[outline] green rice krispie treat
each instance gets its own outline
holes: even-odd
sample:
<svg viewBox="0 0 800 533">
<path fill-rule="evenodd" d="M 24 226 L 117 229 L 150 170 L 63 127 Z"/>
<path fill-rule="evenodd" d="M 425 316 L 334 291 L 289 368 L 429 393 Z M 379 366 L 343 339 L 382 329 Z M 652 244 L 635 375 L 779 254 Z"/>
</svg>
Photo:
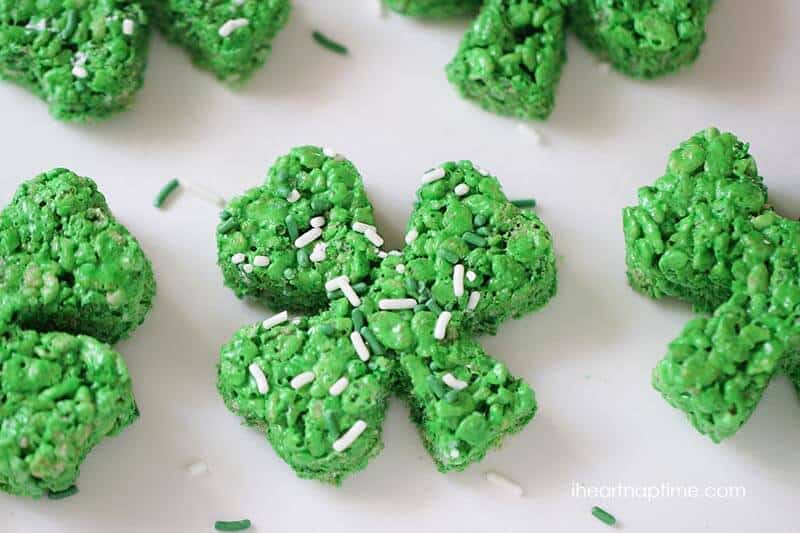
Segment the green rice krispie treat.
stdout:
<svg viewBox="0 0 800 533">
<path fill-rule="evenodd" d="M 692 137 L 671 154 L 665 175 L 652 186 L 639 189 L 639 205 L 623 210 L 628 276 L 633 288 L 653 298 L 676 297 L 692 303 L 697 311 L 713 315 L 692 320 L 677 339 L 670 344 L 666 356 L 654 370 L 653 385 L 671 405 L 685 412 L 695 427 L 716 442 L 734 434 L 752 414 L 772 376 L 784 365 L 797 378 L 796 362 L 800 353 L 800 223 L 780 216 L 769 204 L 766 189 L 747 145 L 731 134 L 711 128 Z"/>
<path fill-rule="evenodd" d="M 423 18 L 429 18 L 436 19 L 468 14 L 477 13 L 483 1 L 484 0 L 385 0 L 389 9 L 408 16 Z"/>
<path fill-rule="evenodd" d="M 697 57 L 706 35 L 705 22 L 713 0 L 641 0 L 634 2 L 623 0 L 576 0 L 570 9 L 572 26 L 578 36 L 592 51 L 622 72 L 637 78 L 653 78 L 676 70 L 693 62 Z"/>
<path fill-rule="evenodd" d="M 0 490 L 17 495 L 39 497 L 46 493 L 65 490 L 75 483 L 81 461 L 104 436 L 117 434 L 138 416 L 128 373 L 123 358 L 104 342 L 114 342 L 125 337 L 142 322 L 151 305 L 155 286 L 150 263 L 131 234 L 115 220 L 93 181 L 58 168 L 22 184 L 10 204 L 0 214 L 0 336 Z"/>
<path fill-rule="evenodd" d="M 26 87 L 48 102 L 52 115 L 58 119 L 80 122 L 104 118 L 131 105 L 135 94 L 142 87 L 149 31 L 146 15 L 138 3 L 120 0 L 60 0 L 40 1 L 24 0 L 0 2 L 0 77 Z"/>
<path fill-rule="evenodd" d="M 486 0 L 477 18 L 463 39 L 455 58 L 446 68 L 448 78 L 464 97 L 474 100 L 486 110 L 525 119 L 546 119 L 553 110 L 556 89 L 566 57 L 565 28 L 567 0 Z"/>
<path fill-rule="evenodd" d="M 145 0 L 156 24 L 170 41 L 185 48 L 197 66 L 211 71 L 222 81 L 235 85 L 245 82 L 253 72 L 264 64 L 271 51 L 271 42 L 288 20 L 290 8 L 289 0 L 216 0 L 210 3 L 205 0 Z"/>
<path fill-rule="evenodd" d="M 383 240 L 373 225 L 363 221 L 373 217 L 357 172 L 351 164 L 330 150 L 304 146 L 279 159 L 259 193 L 264 202 L 254 200 L 252 191 L 232 201 L 218 229 L 221 265 L 238 264 L 238 274 L 258 291 L 268 291 L 272 282 L 258 273 L 273 264 L 269 255 L 286 258 L 281 271 L 318 285 L 312 291 L 325 290 L 328 301 L 311 296 L 312 290 L 280 293 L 281 302 L 306 296 L 295 308 L 326 307 L 320 314 L 291 320 L 285 311 L 239 331 L 222 350 L 217 384 L 228 408 L 264 433 L 279 455 L 302 477 L 336 483 L 361 468 L 382 449 L 381 430 L 388 397 L 394 392 L 407 400 L 427 448 L 441 471 L 460 470 L 479 460 L 506 435 L 520 430 L 533 416 L 537 407 L 532 389 L 520 379 L 511 376 L 506 366 L 488 356 L 471 338 L 483 332 L 494 333 L 501 322 L 542 307 L 556 292 L 555 258 L 548 230 L 533 213 L 521 210 L 506 199 L 496 178 L 466 161 L 445 164 L 426 173 L 406 235 L 406 250 L 382 252 Z M 310 202 L 295 241 L 246 239 L 247 229 L 285 225 L 285 204 L 273 200 L 292 194 L 295 203 Z M 307 161 L 277 180 L 286 166 L 303 157 Z M 229 214 L 255 204 L 245 218 L 236 220 Z M 352 263 L 362 265 L 366 275 L 352 279 Z M 327 189 L 331 194 L 329 203 L 313 203 Z M 347 179 L 332 182 L 329 176 L 338 169 Z"/>
</svg>

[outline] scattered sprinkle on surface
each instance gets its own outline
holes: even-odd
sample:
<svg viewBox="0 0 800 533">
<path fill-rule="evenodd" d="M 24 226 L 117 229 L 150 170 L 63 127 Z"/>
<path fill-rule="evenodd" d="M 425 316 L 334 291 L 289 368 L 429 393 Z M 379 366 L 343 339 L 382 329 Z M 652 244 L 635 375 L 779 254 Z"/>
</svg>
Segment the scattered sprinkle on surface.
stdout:
<svg viewBox="0 0 800 533">
<path fill-rule="evenodd" d="M 63 499 L 68 498 L 77 494 L 80 490 L 74 485 L 64 490 L 56 492 L 48 492 L 48 499 L 53 500 L 59 500 Z"/>
<path fill-rule="evenodd" d="M 297 390 L 310 383 L 313 382 L 316 377 L 315 373 L 312 371 L 306 371 L 296 376 L 291 380 L 290 385 L 293 389 Z"/>
<path fill-rule="evenodd" d="M 232 34 L 236 30 L 245 27 L 249 25 L 249 20 L 245 18 L 239 18 L 237 19 L 232 19 L 227 21 L 219 28 L 218 32 L 221 37 L 226 38 Z"/>
<path fill-rule="evenodd" d="M 522 487 L 508 478 L 498 473 L 491 471 L 486 473 L 486 480 L 512 495 L 518 497 L 522 497 L 523 493 Z"/>
<path fill-rule="evenodd" d="M 335 53 L 342 55 L 347 55 L 349 52 L 347 48 L 343 45 L 331 39 L 323 34 L 319 30 L 314 30 L 312 34 L 313 38 L 318 44 L 327 49 Z"/>
<path fill-rule="evenodd" d="M 452 315 L 449 311 L 442 311 L 439 315 L 435 324 L 434 334 L 434 338 L 438 340 L 443 340 L 446 334 L 446 330 Z"/>
<path fill-rule="evenodd" d="M 165 202 L 172 192 L 173 192 L 179 187 L 179 183 L 177 179 L 172 179 L 163 187 L 156 197 L 153 205 L 157 208 L 162 208 Z"/>
<path fill-rule="evenodd" d="M 453 374 L 448 372 L 442 376 L 442 381 L 449 387 L 454 390 L 462 390 L 468 386 L 468 383 L 457 378 Z"/>
<path fill-rule="evenodd" d="M 224 208 L 226 203 L 225 199 L 198 186 L 191 182 L 181 178 L 179 181 L 182 188 L 185 189 L 192 194 L 197 197 L 215 205 Z"/>
<path fill-rule="evenodd" d="M 270 328 L 285 322 L 288 320 L 288 311 L 283 311 L 267 319 L 262 322 L 262 327 L 265 329 L 270 329 Z"/>
<path fill-rule="evenodd" d="M 251 363 L 248 368 L 249 372 L 256 382 L 257 388 L 260 394 L 264 395 L 264 394 L 268 393 L 269 389 L 267 378 L 262 370 L 259 365 L 255 363 Z"/>
<path fill-rule="evenodd" d="M 367 426 L 366 422 L 362 420 L 358 420 L 353 425 L 342 437 L 333 443 L 333 449 L 337 452 L 341 452 L 350 447 L 363 432 Z"/>
<path fill-rule="evenodd" d="M 592 515 L 607 525 L 612 526 L 616 524 L 616 518 L 612 515 L 603 509 L 597 506 L 593 506 L 591 511 Z"/>
<path fill-rule="evenodd" d="M 440 179 L 444 178 L 446 174 L 444 168 L 438 167 L 427 172 L 422 176 L 421 180 L 423 184 L 431 183 Z"/>
<path fill-rule="evenodd" d="M 537 204 L 536 200 L 532 198 L 528 199 L 524 199 L 512 200 L 511 203 L 516 206 L 520 208 L 535 208 Z"/>
<path fill-rule="evenodd" d="M 189 465 L 186 469 L 188 473 L 191 477 L 198 477 L 207 474 L 209 471 L 208 465 L 202 461 L 198 461 Z"/>
<path fill-rule="evenodd" d="M 215 530 L 228 532 L 229 531 L 242 531 L 247 530 L 251 528 L 251 521 L 247 519 L 235 521 L 215 521 Z"/>
<path fill-rule="evenodd" d="M 464 183 L 459 183 L 454 189 L 454 193 L 458 196 L 464 196 L 469 193 L 470 189 L 469 186 Z"/>
<path fill-rule="evenodd" d="M 404 239 L 406 244 L 411 244 L 416 240 L 419 235 L 418 230 L 414 229 L 411 229 L 406 235 Z"/>
<path fill-rule="evenodd" d="M 480 292 L 474 290 L 470 295 L 468 301 L 467 307 L 467 311 L 474 311 L 477 307 L 480 300 Z"/>
<path fill-rule="evenodd" d="M 341 394 L 349 384 L 348 378 L 343 376 L 332 385 L 329 389 L 329 393 L 333 396 L 337 396 Z"/>
</svg>

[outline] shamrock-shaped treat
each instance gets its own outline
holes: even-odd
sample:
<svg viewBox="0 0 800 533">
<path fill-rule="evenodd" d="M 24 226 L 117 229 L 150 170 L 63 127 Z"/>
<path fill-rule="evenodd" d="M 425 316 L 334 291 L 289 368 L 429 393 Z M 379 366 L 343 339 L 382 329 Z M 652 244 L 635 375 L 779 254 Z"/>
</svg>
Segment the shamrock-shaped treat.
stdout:
<svg viewBox="0 0 800 533">
<path fill-rule="evenodd" d="M 422 18 L 429 18 L 434 19 L 467 14 L 476 13 L 484 0 L 385 0 L 387 6 L 392 10 L 405 15 Z"/>
<path fill-rule="evenodd" d="M 781 217 L 768 203 L 767 190 L 746 145 L 733 135 L 711 128 L 692 137 L 670 155 L 666 173 L 653 186 L 639 189 L 639 206 L 624 209 L 624 228 L 629 281 L 634 289 L 654 298 L 677 297 L 692 303 L 697 311 L 712 315 L 690 321 L 679 337 L 670 344 L 665 358 L 658 364 L 653 373 L 653 385 L 671 405 L 685 412 L 696 429 L 717 442 L 734 434 L 754 411 L 773 375 L 784 368 L 798 386 L 800 351 L 800 222 Z"/>
<path fill-rule="evenodd" d="M 23 85 L 47 101 L 52 115 L 61 120 L 80 121 L 102 118 L 129 107 L 135 94 L 142 85 L 149 31 L 144 11 L 137 3 L 120 0 L 52 0 L 48 1 L 12 0 L 0 3 L 0 77 Z"/>
<path fill-rule="evenodd" d="M 604 60 L 608 60 L 618 70 L 633 77 L 649 79 L 671 72 L 696 60 L 706 35 L 705 24 L 713 0 L 639 0 L 635 2 L 624 0 L 575 0 L 570 12 L 574 29 L 579 38 L 595 53 Z"/>
<path fill-rule="evenodd" d="M 242 328 L 221 351 L 218 386 L 228 408 L 264 433 L 279 455 L 302 477 L 336 483 L 364 466 L 382 449 L 381 429 L 389 396 L 394 392 L 406 399 L 429 452 L 442 472 L 462 469 L 481 458 L 507 434 L 519 431 L 536 413 L 534 392 L 521 380 L 510 375 L 506 365 L 489 357 L 472 337 L 493 332 L 509 317 L 519 317 L 544 305 L 556 292 L 555 258 L 549 232 L 535 214 L 519 209 L 506 199 L 496 178 L 467 161 L 446 163 L 425 173 L 407 230 L 405 250 L 384 252 L 358 170 L 347 160 L 330 150 L 303 146 L 276 160 L 264 184 L 229 202 L 218 228 L 218 258 L 227 285 L 270 306 L 310 313 L 290 321 L 285 310 L 260 323 Z"/>
<path fill-rule="evenodd" d="M 0 215 L 0 336 L 0 490 L 13 494 L 36 497 L 68 489 L 76 480 L 82 460 L 104 436 L 115 435 L 139 416 L 124 359 L 108 345 L 128 336 L 145 318 L 154 296 L 155 284 L 150 264 L 134 237 L 114 218 L 94 182 L 64 169 L 55 169 L 22 184 L 8 207 Z"/>
<path fill-rule="evenodd" d="M 219 0 L 212 2 L 204 0 L 144 0 L 151 8 L 155 23 L 169 40 L 185 48 L 197 66 L 211 71 L 221 80 L 235 85 L 245 82 L 256 69 L 263 65 L 271 51 L 271 41 L 287 22 L 290 9 L 289 0 Z"/>
</svg>

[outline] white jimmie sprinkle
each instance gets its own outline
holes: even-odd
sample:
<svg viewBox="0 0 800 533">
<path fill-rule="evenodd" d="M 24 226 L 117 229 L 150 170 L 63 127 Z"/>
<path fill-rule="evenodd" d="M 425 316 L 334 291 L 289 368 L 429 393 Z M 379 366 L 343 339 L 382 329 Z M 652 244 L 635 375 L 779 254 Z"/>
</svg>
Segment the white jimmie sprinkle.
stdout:
<svg viewBox="0 0 800 533">
<path fill-rule="evenodd" d="M 343 156 L 335 150 L 329 147 L 323 147 L 323 154 L 327 157 L 337 160 L 343 160 L 345 156 Z"/>
<path fill-rule="evenodd" d="M 368 361 L 370 357 L 370 353 L 361 335 L 358 331 L 353 331 L 350 335 L 350 339 L 359 358 L 364 362 Z"/>
<path fill-rule="evenodd" d="M 397 272 L 401 274 L 405 273 L 405 271 L 406 269 L 404 264 L 401 263 L 395 266 L 396 273 Z"/>
<path fill-rule="evenodd" d="M 87 77 L 88 76 L 88 72 L 87 71 L 83 65 L 75 65 L 72 70 L 72 74 L 77 78 L 82 79 Z"/>
<path fill-rule="evenodd" d="M 376 228 L 377 227 L 357 221 L 352 224 L 353 230 L 359 233 L 365 233 L 369 231 L 376 232 Z"/>
<path fill-rule="evenodd" d="M 310 224 L 312 228 L 320 228 L 324 226 L 326 222 L 325 217 L 321 216 L 315 216 L 317 217 L 313 217 L 310 221 Z"/>
<path fill-rule="evenodd" d="M 474 170 L 483 176 L 488 176 L 489 172 L 485 169 L 482 167 L 478 165 L 473 165 Z"/>
<path fill-rule="evenodd" d="M 309 255 L 309 259 L 313 262 L 317 263 L 325 260 L 326 258 L 327 243 L 319 242 L 314 247 L 311 254 Z"/>
<path fill-rule="evenodd" d="M 326 282 L 325 287 L 327 291 L 332 292 L 338 289 L 341 290 L 344 295 L 353 307 L 358 307 L 361 303 L 360 298 L 352 288 L 350 284 L 348 276 L 339 276 Z"/>
<path fill-rule="evenodd" d="M 198 186 L 192 182 L 184 179 L 180 179 L 179 182 L 182 188 L 184 188 L 196 197 L 218 206 L 225 207 L 226 203 L 225 199 Z"/>
<path fill-rule="evenodd" d="M 263 371 L 256 363 L 252 363 L 248 368 L 249 372 L 256 382 L 257 388 L 260 394 L 265 394 L 269 391 L 269 387 L 267 379 Z"/>
<path fill-rule="evenodd" d="M 458 264 L 454 266 L 453 275 L 453 282 L 454 294 L 456 298 L 460 298 L 464 293 L 464 264 Z"/>
<path fill-rule="evenodd" d="M 383 299 L 379 300 L 378 305 L 379 309 L 384 310 L 402 310 L 413 309 L 417 305 L 417 301 L 412 298 L 405 298 L 403 299 Z"/>
<path fill-rule="evenodd" d="M 135 27 L 135 22 L 131 19 L 126 19 L 123 20 L 122 26 L 122 30 L 123 34 L 128 36 L 133 35 Z"/>
<path fill-rule="evenodd" d="M 507 478 L 495 472 L 490 471 L 486 473 L 486 480 L 516 497 L 523 497 L 523 490 L 521 486 Z"/>
<path fill-rule="evenodd" d="M 225 38 L 229 36 L 232 32 L 238 29 L 249 25 L 249 20 L 245 18 L 240 18 L 238 19 L 232 19 L 227 21 L 219 28 L 218 32 L 221 37 Z"/>
<path fill-rule="evenodd" d="M 315 227 L 307 231 L 296 239 L 294 244 L 296 248 L 302 248 L 313 242 L 321 236 L 322 232 L 321 228 Z"/>
<path fill-rule="evenodd" d="M 209 471 L 208 465 L 202 461 L 197 461 L 197 462 L 190 464 L 186 469 L 188 473 L 191 477 L 198 477 L 207 474 Z"/>
<path fill-rule="evenodd" d="M 386 252 L 382 250 L 380 250 L 377 255 L 380 259 L 384 259 L 388 257 L 389 254 Z"/>
<path fill-rule="evenodd" d="M 251 274 L 254 270 L 254 266 L 251 264 L 245 264 L 242 266 L 242 270 L 247 274 Z"/>
<path fill-rule="evenodd" d="M 452 389 L 458 391 L 462 390 L 468 386 L 468 383 L 457 378 L 451 373 L 447 373 L 442 376 L 442 380 L 446 385 Z"/>
<path fill-rule="evenodd" d="M 252 264 L 257 267 L 265 267 L 269 265 L 270 263 L 270 259 L 266 256 L 260 255 L 258 255 L 254 257 Z"/>
<path fill-rule="evenodd" d="M 435 324 L 434 333 L 434 338 L 438 340 L 444 339 L 446 334 L 446 330 L 452 315 L 449 311 L 443 311 L 439 315 Z"/>
<path fill-rule="evenodd" d="M 468 300 L 467 307 L 467 311 L 474 311 L 477 307 L 480 300 L 480 292 L 474 290 L 470 295 Z"/>
<path fill-rule="evenodd" d="M 39 31 L 43 31 L 47 29 L 47 19 L 39 19 L 36 23 L 30 22 L 24 27 L 27 29 Z"/>
<path fill-rule="evenodd" d="M 383 245 L 384 239 L 373 229 L 364 232 L 364 235 L 374 246 L 379 247 Z"/>
<path fill-rule="evenodd" d="M 464 196 L 469 193 L 470 189 L 469 186 L 464 183 L 459 183 L 454 189 L 454 193 L 458 196 Z"/>
<path fill-rule="evenodd" d="M 416 240 L 419 235 L 418 231 L 415 229 L 411 229 L 406 235 L 404 240 L 407 245 L 411 244 Z"/>
<path fill-rule="evenodd" d="M 267 319 L 262 322 L 262 327 L 265 329 L 269 329 L 284 322 L 288 321 L 288 311 L 283 311 Z"/>
<path fill-rule="evenodd" d="M 290 381 L 290 385 L 293 389 L 297 390 L 310 383 L 315 380 L 316 374 L 312 371 L 306 371 L 296 376 Z"/>
<path fill-rule="evenodd" d="M 474 282 L 477 278 L 477 276 L 475 272 L 470 270 L 466 272 L 466 279 L 470 282 Z"/>
<path fill-rule="evenodd" d="M 231 260 L 232 264 L 237 265 L 242 263 L 246 260 L 246 256 L 242 253 L 235 253 L 231 258 Z"/>
<path fill-rule="evenodd" d="M 439 167 L 424 173 L 421 179 L 423 184 L 430 183 L 438 180 L 443 178 L 446 174 L 444 168 Z"/>
<path fill-rule="evenodd" d="M 363 433 L 367 426 L 366 422 L 362 420 L 358 420 L 342 437 L 333 443 L 333 449 L 337 452 L 342 452 L 351 446 L 359 436 Z"/>
<path fill-rule="evenodd" d="M 294 203 L 298 201 L 301 197 L 300 193 L 297 189 L 293 189 L 289 194 L 286 199 L 289 203 Z"/>
<path fill-rule="evenodd" d="M 343 376 L 336 381 L 329 389 L 329 393 L 333 396 L 337 396 L 341 394 L 349 384 L 348 378 Z"/>
</svg>

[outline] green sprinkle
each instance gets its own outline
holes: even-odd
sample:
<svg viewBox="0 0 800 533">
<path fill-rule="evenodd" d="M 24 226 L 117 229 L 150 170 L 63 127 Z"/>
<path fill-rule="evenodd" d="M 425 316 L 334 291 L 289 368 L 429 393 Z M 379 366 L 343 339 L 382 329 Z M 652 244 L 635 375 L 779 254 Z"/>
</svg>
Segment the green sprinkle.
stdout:
<svg viewBox="0 0 800 533">
<path fill-rule="evenodd" d="M 247 519 L 236 521 L 216 521 L 214 526 L 217 531 L 241 531 L 246 530 L 251 528 L 251 522 Z"/>
<path fill-rule="evenodd" d="M 297 251 L 296 255 L 298 266 L 301 268 L 305 268 L 310 264 L 309 255 L 307 251 L 303 249 Z"/>
<path fill-rule="evenodd" d="M 177 189 L 179 185 L 178 179 L 173 179 L 165 185 L 158 194 L 155 199 L 153 205 L 157 208 L 161 208 L 165 201 L 171 193 Z"/>
<path fill-rule="evenodd" d="M 458 262 L 459 256 L 455 253 L 451 251 L 441 247 L 438 251 L 438 255 L 449 263 L 454 264 Z"/>
<path fill-rule="evenodd" d="M 428 308 L 423 304 L 417 304 L 414 308 L 414 312 L 417 313 L 421 312 L 422 311 L 426 311 Z"/>
<path fill-rule="evenodd" d="M 362 295 L 366 293 L 369 287 L 368 286 L 365 282 L 358 282 L 352 286 L 353 289 L 357 294 Z"/>
<path fill-rule="evenodd" d="M 358 309 L 354 309 L 351 314 L 351 317 L 355 330 L 360 331 L 366 324 L 364 313 Z"/>
<path fill-rule="evenodd" d="M 444 396 L 444 400 L 448 403 L 455 403 L 459 398 L 460 391 L 454 390 L 449 390 Z"/>
<path fill-rule="evenodd" d="M 442 398 L 446 394 L 440 379 L 439 379 L 434 375 L 429 375 L 426 380 L 428 386 L 431 390 L 434 395 L 438 398 Z"/>
<path fill-rule="evenodd" d="M 470 244 L 472 244 L 475 246 L 482 247 L 486 246 L 487 243 L 486 239 L 474 233 L 470 232 L 467 232 L 462 235 L 463 240 Z"/>
<path fill-rule="evenodd" d="M 48 492 L 48 499 L 55 500 L 59 500 L 67 498 L 77 494 L 80 490 L 74 485 L 64 490 L 56 492 Z"/>
<path fill-rule="evenodd" d="M 298 228 L 297 224 L 292 215 L 288 215 L 285 219 L 285 223 L 290 237 L 292 241 L 296 240 L 298 236 Z"/>
<path fill-rule="evenodd" d="M 328 431 L 334 436 L 338 437 L 340 433 L 340 430 L 336 419 L 336 415 L 334 411 L 330 410 L 326 410 L 323 414 L 326 424 Z"/>
<path fill-rule="evenodd" d="M 322 46 L 335 53 L 343 55 L 348 55 L 348 49 L 343 45 L 339 43 L 332 40 L 320 32 L 316 30 L 312 34 L 315 41 Z"/>
<path fill-rule="evenodd" d="M 369 346 L 372 352 L 376 355 L 382 355 L 386 352 L 383 346 L 374 334 L 368 327 L 364 326 L 359 330 L 362 336 Z"/>
<path fill-rule="evenodd" d="M 473 220 L 475 225 L 481 227 L 479 226 L 483 226 L 487 223 L 488 219 L 485 215 L 477 214 L 479 215 L 475 215 Z"/>
<path fill-rule="evenodd" d="M 225 210 L 224 210 L 220 212 L 220 219 L 224 221 L 225 220 L 227 220 L 232 217 L 232 215 L 229 211 Z"/>
<path fill-rule="evenodd" d="M 607 525 L 612 526 L 616 523 L 616 518 L 612 515 L 600 507 L 594 506 L 591 511 L 592 515 Z"/>
<path fill-rule="evenodd" d="M 334 325 L 329 323 L 324 323 L 326 324 L 320 324 L 317 328 L 319 332 L 323 335 L 327 336 L 331 336 L 335 331 L 335 327 Z"/>
<path fill-rule="evenodd" d="M 516 206 L 520 208 L 535 208 L 537 203 L 536 200 L 531 198 L 531 199 L 512 200 L 511 203 Z"/>
<path fill-rule="evenodd" d="M 442 312 L 442 309 L 438 304 L 433 298 L 430 298 L 425 304 L 430 311 L 438 315 Z"/>
<path fill-rule="evenodd" d="M 483 226 L 478 228 L 474 231 L 481 236 L 486 236 L 490 235 L 490 230 L 487 226 Z"/>
<path fill-rule="evenodd" d="M 238 229 L 239 224 L 235 219 L 229 218 L 222 223 L 218 228 L 219 233 L 224 234 L 229 232 L 234 229 Z"/>
<path fill-rule="evenodd" d="M 63 40 L 69 40 L 74 33 L 77 27 L 78 23 L 78 13 L 74 8 L 66 12 L 67 20 L 66 24 L 59 36 Z"/>
<path fill-rule="evenodd" d="M 409 295 L 413 295 L 417 292 L 418 286 L 415 280 L 409 277 L 405 277 L 404 283 L 406 290 Z"/>
</svg>

